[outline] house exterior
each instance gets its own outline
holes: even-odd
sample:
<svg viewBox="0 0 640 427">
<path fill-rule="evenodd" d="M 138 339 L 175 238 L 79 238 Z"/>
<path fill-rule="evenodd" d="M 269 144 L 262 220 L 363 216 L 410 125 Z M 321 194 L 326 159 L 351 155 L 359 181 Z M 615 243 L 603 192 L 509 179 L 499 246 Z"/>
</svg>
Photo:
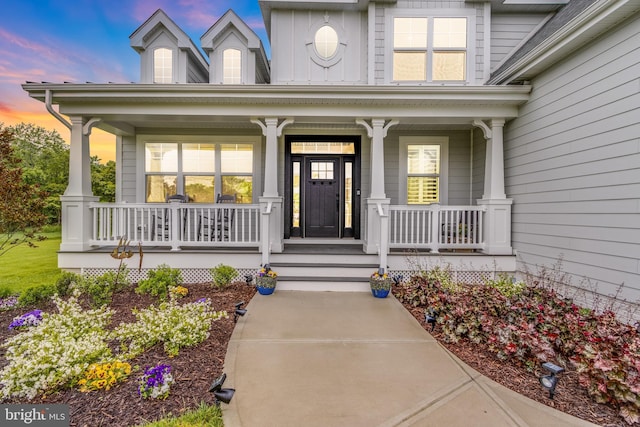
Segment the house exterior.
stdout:
<svg viewBox="0 0 640 427">
<path fill-rule="evenodd" d="M 58 263 L 62 268 L 91 271 L 116 267 L 107 255 L 122 237 L 144 249 L 144 269 L 165 263 L 182 268 L 195 281 L 220 262 L 248 273 L 265 264 L 275 266 L 292 289 L 356 290 L 375 269 L 404 275 L 418 263 L 427 267 L 449 265 L 467 281 L 495 271 L 515 271 L 564 258 L 566 273 L 599 281 L 604 295 L 624 281 L 626 299 L 640 297 L 640 140 L 639 3 L 634 0 L 337 0 L 322 2 L 306 0 L 260 0 L 260 4 L 270 43 L 270 61 L 260 38 L 230 9 L 195 43 L 160 9 L 130 35 L 131 46 L 140 54 L 140 82 L 127 84 L 27 83 L 22 87 L 71 129 L 70 181 L 63 202 L 63 234 Z M 111 204 L 98 203 L 91 190 L 89 152 L 91 128 L 96 127 L 117 135 L 117 201 Z M 228 195 L 233 203 L 222 203 L 218 195 Z M 184 195 L 184 200 L 168 200 L 174 194 Z"/>
</svg>

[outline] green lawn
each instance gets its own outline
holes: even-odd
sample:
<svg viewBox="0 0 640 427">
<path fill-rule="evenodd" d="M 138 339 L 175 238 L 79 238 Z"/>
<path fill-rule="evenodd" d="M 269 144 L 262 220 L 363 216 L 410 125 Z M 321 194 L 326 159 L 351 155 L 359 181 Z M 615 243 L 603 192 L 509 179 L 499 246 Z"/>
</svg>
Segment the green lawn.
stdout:
<svg viewBox="0 0 640 427">
<path fill-rule="evenodd" d="M 41 284 L 54 283 L 60 274 L 60 270 L 57 266 L 57 252 L 59 248 L 61 240 L 61 233 L 59 227 L 53 231 L 47 231 L 41 234 L 45 235 L 48 239 L 36 243 L 38 248 L 31 248 L 24 244 L 10 250 L 0 257 L 0 287 L 7 287 L 15 291 L 20 291 L 27 288 Z"/>
</svg>

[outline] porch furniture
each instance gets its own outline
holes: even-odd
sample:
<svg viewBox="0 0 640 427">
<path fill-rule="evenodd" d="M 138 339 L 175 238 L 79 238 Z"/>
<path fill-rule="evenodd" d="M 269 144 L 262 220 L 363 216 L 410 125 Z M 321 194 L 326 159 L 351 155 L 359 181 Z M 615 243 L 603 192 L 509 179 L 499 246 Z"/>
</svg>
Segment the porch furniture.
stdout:
<svg viewBox="0 0 640 427">
<path fill-rule="evenodd" d="M 160 235 L 162 240 L 168 240 L 170 235 L 170 223 L 171 225 L 170 216 L 170 209 L 166 208 L 159 213 L 152 216 L 152 240 L 156 240 Z M 189 196 L 185 195 L 175 194 L 166 197 L 166 202 L 177 201 L 181 203 L 185 203 L 189 202 Z M 182 218 L 186 221 L 186 218 Z"/>
<path fill-rule="evenodd" d="M 218 241 L 229 240 L 229 232 L 233 224 L 235 213 L 235 209 L 231 208 L 218 208 L 212 217 L 204 215 L 199 215 L 198 226 L 198 240 L 201 240 L 202 236 L 208 236 L 210 241 Z M 216 204 L 236 204 L 236 195 L 224 195 L 218 194 L 216 200 Z"/>
</svg>

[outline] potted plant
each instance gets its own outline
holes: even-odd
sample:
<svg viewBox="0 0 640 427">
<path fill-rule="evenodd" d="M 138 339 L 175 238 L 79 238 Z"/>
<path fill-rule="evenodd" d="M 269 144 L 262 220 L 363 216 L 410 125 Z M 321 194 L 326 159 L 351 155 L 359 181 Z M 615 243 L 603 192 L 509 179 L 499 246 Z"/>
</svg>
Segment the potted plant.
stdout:
<svg viewBox="0 0 640 427">
<path fill-rule="evenodd" d="M 372 293 L 374 297 L 379 298 L 383 298 L 387 297 L 390 291 L 392 281 L 388 274 L 380 270 L 375 272 L 370 276 L 369 281 Z"/>
<path fill-rule="evenodd" d="M 277 282 L 277 273 L 270 268 L 268 264 L 263 267 L 259 271 L 256 276 L 256 287 L 258 291 L 261 295 L 269 295 L 273 293 L 275 289 Z"/>
</svg>

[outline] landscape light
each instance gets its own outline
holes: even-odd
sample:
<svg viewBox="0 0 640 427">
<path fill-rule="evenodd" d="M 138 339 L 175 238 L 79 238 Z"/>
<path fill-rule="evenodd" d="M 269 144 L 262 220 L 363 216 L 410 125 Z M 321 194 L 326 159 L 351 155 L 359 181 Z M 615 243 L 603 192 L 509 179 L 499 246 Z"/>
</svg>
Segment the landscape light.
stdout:
<svg viewBox="0 0 640 427">
<path fill-rule="evenodd" d="M 224 372 L 221 376 L 215 379 L 208 391 L 213 393 L 215 398 L 215 403 L 217 406 L 221 402 L 228 404 L 231 400 L 235 392 L 235 389 L 229 388 L 221 388 L 226 379 L 226 375 Z"/>
<path fill-rule="evenodd" d="M 401 283 L 403 276 L 401 275 L 395 275 L 394 277 L 393 275 L 393 280 L 395 284 L 395 285 L 399 285 Z"/>
<path fill-rule="evenodd" d="M 253 279 L 253 276 L 251 275 L 246 275 L 244 276 L 246 284 L 249 285 L 250 285 Z"/>
<path fill-rule="evenodd" d="M 238 317 L 240 317 L 244 316 L 247 312 L 247 310 L 241 308 L 245 303 L 243 300 L 235 305 L 234 319 L 234 323 L 238 323 L 237 322 Z"/>
<path fill-rule="evenodd" d="M 427 324 L 431 324 L 431 332 L 433 332 L 435 328 L 437 312 L 432 308 L 425 310 L 425 321 Z"/>
<path fill-rule="evenodd" d="M 546 389 L 549 390 L 549 395 L 550 399 L 553 399 L 558 381 L 558 377 L 556 375 L 564 371 L 565 370 L 561 367 L 549 362 L 546 362 L 541 366 L 551 374 L 539 377 L 540 384 Z"/>
</svg>

